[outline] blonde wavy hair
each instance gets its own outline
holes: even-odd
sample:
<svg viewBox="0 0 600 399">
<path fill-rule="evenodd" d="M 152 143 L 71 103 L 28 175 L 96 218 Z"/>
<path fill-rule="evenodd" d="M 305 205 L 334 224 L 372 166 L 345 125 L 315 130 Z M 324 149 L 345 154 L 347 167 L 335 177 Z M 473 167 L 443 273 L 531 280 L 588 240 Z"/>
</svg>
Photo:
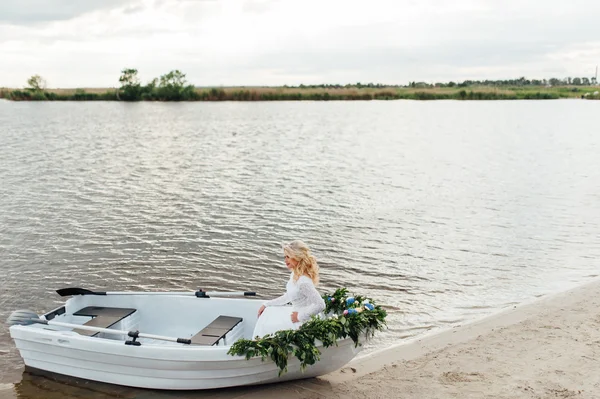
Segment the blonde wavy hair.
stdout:
<svg viewBox="0 0 600 399">
<path fill-rule="evenodd" d="M 284 254 L 297 261 L 297 265 L 293 270 L 295 282 L 303 275 L 308 276 L 316 286 L 319 281 L 319 267 L 315 258 L 312 254 L 308 246 L 303 242 L 299 240 L 296 240 L 283 245 Z"/>
</svg>

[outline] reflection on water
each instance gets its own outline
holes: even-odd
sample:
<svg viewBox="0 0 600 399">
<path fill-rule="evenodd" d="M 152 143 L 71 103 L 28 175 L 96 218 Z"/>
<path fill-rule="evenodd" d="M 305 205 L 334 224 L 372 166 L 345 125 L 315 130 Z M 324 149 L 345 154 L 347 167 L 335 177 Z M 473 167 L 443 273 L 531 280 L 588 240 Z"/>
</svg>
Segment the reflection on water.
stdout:
<svg viewBox="0 0 600 399">
<path fill-rule="evenodd" d="M 14 390 L 18 398 L 40 398 L 42 397 L 50 399 L 69 398 L 78 398 L 101 399 L 115 398 L 132 399 L 142 397 L 144 391 L 140 389 L 138 393 L 134 390 L 109 384 L 104 384 L 96 382 L 77 379 L 32 369 L 27 369 L 23 374 L 21 381 L 15 384 Z"/>
<path fill-rule="evenodd" d="M 78 398 L 93 399 L 213 399 L 232 399 L 253 393 L 269 391 L 284 390 L 292 386 L 298 388 L 298 381 L 247 387 L 238 387 L 214 390 L 194 391 L 168 391 L 141 389 L 119 386 L 69 377 L 28 368 L 23 372 L 22 380 L 14 385 L 11 390 L 6 390 L 7 398 L 30 399 L 44 398 L 49 399 L 74 399 Z M 0 387 L 0 398 L 4 398 Z M 312 378 L 305 381 L 316 381 Z M 318 382 L 323 385 L 328 382 Z"/>
<path fill-rule="evenodd" d="M 600 138 L 597 134 L 598 102 L 571 101 L 475 102 L 393 102 L 163 104 L 75 103 L 2 103 L 0 110 L 0 253 L 2 257 L 0 319 L 5 320 L 13 309 L 29 309 L 41 313 L 62 303 L 54 291 L 67 285 L 102 290 L 253 290 L 268 298 L 282 292 L 287 278 L 281 257 L 281 243 L 299 237 L 311 245 L 322 269 L 322 292 L 342 286 L 378 299 L 390 312 L 389 329 L 366 347 L 368 351 L 489 313 L 505 305 L 581 283 L 598 272 L 600 217 Z M 111 394 L 101 390 L 82 391 L 91 384 L 62 384 L 27 374 L 4 325 L 0 327 L 0 383 L 19 383 L 14 389 L 0 389 L 0 393 L 42 399 L 58 391 L 62 397 L 90 397 Z M 140 395 L 124 389 L 119 395 Z"/>
</svg>

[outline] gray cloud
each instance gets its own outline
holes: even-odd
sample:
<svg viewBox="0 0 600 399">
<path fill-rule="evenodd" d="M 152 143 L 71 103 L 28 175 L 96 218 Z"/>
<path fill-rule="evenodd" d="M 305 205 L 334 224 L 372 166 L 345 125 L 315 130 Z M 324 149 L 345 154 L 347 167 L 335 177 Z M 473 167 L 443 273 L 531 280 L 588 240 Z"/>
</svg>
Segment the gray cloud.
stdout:
<svg viewBox="0 0 600 399">
<path fill-rule="evenodd" d="M 243 4 L 243 11 L 249 13 L 261 13 L 266 11 L 272 7 L 274 3 L 281 1 L 279 0 L 252 0 Z"/>
<path fill-rule="evenodd" d="M 67 20 L 88 12 L 100 9 L 108 9 L 113 7 L 125 5 L 133 1 L 131 0 L 2 0 L 0 3 L 0 23 L 6 23 L 18 25 L 24 25 L 45 22 Z"/>
<path fill-rule="evenodd" d="M 365 82 L 397 83 L 519 77 L 540 78 L 582 76 L 592 73 L 600 58 L 600 27 L 596 20 L 600 10 L 600 2 L 593 0 L 572 0 L 568 5 L 562 0 L 505 0 L 501 5 L 495 0 L 457 0 L 450 5 L 440 0 L 425 0 L 411 4 L 411 0 L 397 0 L 400 8 L 391 0 L 376 2 L 369 9 L 351 2 L 336 18 L 330 17 L 335 10 L 307 0 L 246 0 L 234 3 L 217 0 L 0 0 L 0 53 L 7 55 L 5 64 L 0 66 L 1 84 L 19 84 L 31 73 L 41 73 L 57 86 L 113 85 L 120 69 L 125 66 L 134 66 L 146 80 L 176 68 L 188 73 L 189 80 L 199 85 L 332 83 Z M 119 8 L 123 14 L 76 19 L 83 12 Z M 62 19 L 73 18 L 66 23 L 29 26 L 32 22 Z M 22 65 L 43 65 L 45 69 L 23 72 Z M 73 54 L 78 54 L 76 71 L 71 70 Z M 312 17 L 316 17 L 317 25 L 309 25 Z"/>
<path fill-rule="evenodd" d="M 124 15 L 125 14 L 134 14 L 143 11 L 146 7 L 142 4 L 132 4 L 128 6 L 123 10 Z"/>
<path fill-rule="evenodd" d="M 455 71 L 480 68 L 498 69 L 505 65 L 512 75 L 514 67 L 522 66 L 524 71 L 528 65 L 533 69 L 539 64 L 546 64 L 545 69 L 538 71 L 535 77 L 544 78 L 547 72 L 561 73 L 565 70 L 552 64 L 549 58 L 556 54 L 565 53 L 578 46 L 584 46 L 600 39 L 600 29 L 594 12 L 578 15 L 556 15 L 552 17 L 521 16 L 518 24 L 511 23 L 493 15 L 463 20 L 442 28 L 425 24 L 414 31 L 412 35 L 394 23 L 349 27 L 333 29 L 321 41 L 325 42 L 331 38 L 345 38 L 349 46 L 314 48 L 309 41 L 295 43 L 287 49 L 283 49 L 246 61 L 245 69 L 277 69 L 291 75 L 323 75 L 343 71 L 355 71 L 371 80 L 378 81 L 386 78 L 393 82 L 409 79 L 422 79 L 428 76 L 461 78 Z M 397 41 L 396 38 L 413 37 L 417 40 L 435 35 L 435 39 L 417 43 Z M 465 80 L 478 77 L 464 76 Z"/>
</svg>

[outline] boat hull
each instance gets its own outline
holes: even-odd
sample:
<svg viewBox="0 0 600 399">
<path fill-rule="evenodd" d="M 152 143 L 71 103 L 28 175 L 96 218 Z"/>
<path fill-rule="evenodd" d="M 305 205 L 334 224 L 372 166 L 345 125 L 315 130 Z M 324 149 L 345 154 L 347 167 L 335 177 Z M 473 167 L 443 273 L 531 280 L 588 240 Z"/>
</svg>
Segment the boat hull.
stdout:
<svg viewBox="0 0 600 399">
<path fill-rule="evenodd" d="M 301 371 L 300 362 L 295 358 L 290 358 L 287 372 L 279 376 L 279 368 L 270 359 L 262 360 L 259 356 L 247 360 L 243 357 L 227 355 L 228 346 L 206 348 L 183 345 L 150 345 L 134 346 L 124 345 L 122 341 L 85 337 L 73 333 L 39 329 L 32 329 L 26 326 L 13 326 L 9 331 L 27 367 L 79 378 L 132 387 L 171 390 L 199 390 L 268 383 L 313 377 L 326 374 L 341 368 L 353 358 L 360 350 L 350 339 L 340 340 L 337 346 L 326 348 L 320 347 L 321 360 Z"/>
</svg>

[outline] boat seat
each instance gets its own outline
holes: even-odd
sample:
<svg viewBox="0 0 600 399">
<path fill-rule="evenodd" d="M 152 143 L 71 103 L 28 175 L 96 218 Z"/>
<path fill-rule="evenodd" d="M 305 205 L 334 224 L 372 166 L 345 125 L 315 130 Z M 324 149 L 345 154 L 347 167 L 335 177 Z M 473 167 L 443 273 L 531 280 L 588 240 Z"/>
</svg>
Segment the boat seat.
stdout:
<svg viewBox="0 0 600 399">
<path fill-rule="evenodd" d="M 136 309 L 124 308 L 118 308 L 102 307 L 88 306 L 72 314 L 76 316 L 85 316 L 92 317 L 92 319 L 82 325 L 86 326 L 104 328 L 109 328 L 136 311 Z M 99 332 L 77 329 L 72 330 L 84 336 L 94 336 L 100 333 Z"/>
<path fill-rule="evenodd" d="M 191 338 L 191 344 L 196 345 L 212 346 L 216 344 L 240 323 L 244 320 L 238 317 L 224 316 L 219 316 L 208 325 Z"/>
</svg>

